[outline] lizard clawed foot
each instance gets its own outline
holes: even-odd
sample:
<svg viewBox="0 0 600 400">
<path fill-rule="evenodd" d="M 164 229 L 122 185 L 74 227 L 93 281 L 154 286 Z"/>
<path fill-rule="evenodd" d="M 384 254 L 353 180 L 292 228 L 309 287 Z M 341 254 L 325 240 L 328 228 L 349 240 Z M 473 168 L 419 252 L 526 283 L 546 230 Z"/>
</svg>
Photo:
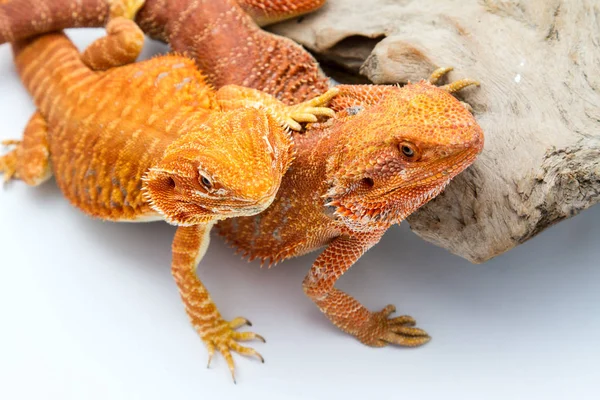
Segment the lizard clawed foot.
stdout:
<svg viewBox="0 0 600 400">
<path fill-rule="evenodd" d="M 357 335 L 358 339 L 365 344 L 376 347 L 382 347 L 392 343 L 400 346 L 413 347 L 419 346 L 428 342 L 431 338 L 424 330 L 415 327 L 416 321 L 411 317 L 406 315 L 390 318 L 388 317 L 396 310 L 394 305 L 388 305 L 382 311 L 371 313 L 370 318 L 364 327 L 360 329 Z"/>
<path fill-rule="evenodd" d="M 465 78 L 445 85 L 439 86 L 439 88 L 446 91 L 451 94 L 459 91 L 467 87 L 472 86 L 480 86 L 480 82 L 472 79 Z M 443 67 L 435 70 L 431 75 L 428 80 L 430 83 L 435 85 L 440 79 L 448 73 L 453 70 L 453 67 Z M 471 113 L 473 113 L 473 109 L 470 104 L 460 101 L 461 104 Z"/>
<path fill-rule="evenodd" d="M 16 140 L 8 139 L 9 140 L 4 140 L 1 142 L 0 143 L 1 144 L 4 146 L 16 146 L 20 144 L 21 142 L 20 140 Z"/>
<path fill-rule="evenodd" d="M 334 97 L 339 93 L 339 89 L 333 87 L 323 94 L 312 99 L 296 105 L 288 106 L 284 109 L 284 122 L 286 126 L 293 130 L 299 131 L 303 129 L 300 123 L 305 122 L 317 122 L 319 116 L 328 117 L 334 117 L 335 113 L 332 109 L 325 107 L 333 97 Z"/>
<path fill-rule="evenodd" d="M 17 165 L 17 152 L 15 148 L 8 153 L 0 157 L 0 171 L 4 176 L 3 182 L 5 183 L 16 177 Z M 20 144 L 20 141 L 16 140 L 5 140 L 0 143 L 4 146 L 15 146 Z"/>
<path fill-rule="evenodd" d="M 463 89 L 470 86 L 478 86 L 481 84 L 477 81 L 472 79 L 467 78 L 459 80 L 453 82 L 439 87 L 444 90 L 450 93 L 454 93 Z M 438 81 L 448 73 L 453 70 L 453 67 L 443 67 L 435 70 L 431 75 L 428 80 L 430 83 L 435 85 Z"/>
<path fill-rule="evenodd" d="M 240 345 L 237 341 L 247 341 L 257 339 L 265 343 L 266 341 L 262 336 L 252 332 L 239 332 L 235 329 L 245 325 L 251 326 L 252 324 L 246 318 L 238 317 L 230 321 L 226 321 L 222 320 L 214 329 L 208 332 L 201 332 L 200 334 L 208 349 L 209 357 L 207 367 L 209 367 L 215 351 L 219 351 L 225 359 L 231 372 L 234 383 L 236 382 L 234 372 L 235 368 L 231 350 L 240 354 L 248 356 L 255 356 L 264 364 L 264 358 L 254 349 Z"/>
</svg>

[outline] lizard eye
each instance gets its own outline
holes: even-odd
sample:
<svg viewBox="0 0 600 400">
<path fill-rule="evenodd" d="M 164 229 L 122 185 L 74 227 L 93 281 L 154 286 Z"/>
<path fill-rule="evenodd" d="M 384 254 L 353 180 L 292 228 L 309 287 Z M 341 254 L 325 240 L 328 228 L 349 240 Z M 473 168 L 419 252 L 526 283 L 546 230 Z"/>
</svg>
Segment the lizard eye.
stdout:
<svg viewBox="0 0 600 400">
<path fill-rule="evenodd" d="M 204 187 L 205 186 L 207 189 L 211 189 L 213 185 L 209 178 L 208 178 L 205 176 L 201 175 L 200 181 Z"/>
<path fill-rule="evenodd" d="M 409 142 L 403 142 L 399 144 L 399 149 L 407 160 L 411 161 L 415 161 L 419 158 L 419 154 L 418 150 L 414 144 Z"/>
</svg>

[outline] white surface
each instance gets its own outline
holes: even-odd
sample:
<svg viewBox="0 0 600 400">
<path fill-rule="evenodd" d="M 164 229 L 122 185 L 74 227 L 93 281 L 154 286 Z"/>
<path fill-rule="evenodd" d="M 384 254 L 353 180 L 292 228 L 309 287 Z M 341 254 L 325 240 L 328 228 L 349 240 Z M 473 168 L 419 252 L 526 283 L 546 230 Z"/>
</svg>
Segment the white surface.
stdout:
<svg viewBox="0 0 600 400">
<path fill-rule="evenodd" d="M 434 337 L 431 343 L 419 349 L 369 349 L 336 329 L 303 294 L 300 283 L 316 254 L 286 262 L 270 270 L 260 270 L 257 263 L 246 264 L 216 237 L 198 270 L 225 317 L 246 316 L 254 323 L 253 329 L 267 338 L 267 344 L 252 343 L 265 356 L 265 364 L 236 355 L 238 385 L 233 385 L 223 358 L 217 355 L 209 371 L 206 367 L 207 351 L 188 323 L 169 271 L 170 245 L 174 229 L 164 224 L 119 224 L 94 221 L 70 206 L 52 181 L 36 189 L 17 181 L 0 192 L 0 399 L 207 399 L 212 398 L 265 399 L 361 399 L 378 397 L 428 399 L 600 399 L 600 246 L 600 208 L 592 209 L 553 228 L 515 250 L 484 265 L 475 266 L 417 238 L 406 227 L 393 229 L 344 277 L 339 285 L 374 310 L 394 302 L 400 312 L 416 316 L 418 323 Z M 12 66 L 9 46 L 0 46 L 0 138 L 18 138 L 34 109 Z M 99 32 L 77 33 L 83 44 Z"/>
</svg>

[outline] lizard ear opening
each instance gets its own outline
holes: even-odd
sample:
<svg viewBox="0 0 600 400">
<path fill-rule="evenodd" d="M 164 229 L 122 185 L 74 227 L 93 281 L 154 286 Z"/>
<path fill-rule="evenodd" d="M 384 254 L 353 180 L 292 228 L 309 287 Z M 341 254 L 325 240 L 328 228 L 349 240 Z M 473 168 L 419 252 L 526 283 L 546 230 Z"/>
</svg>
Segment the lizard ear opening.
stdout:
<svg viewBox="0 0 600 400">
<path fill-rule="evenodd" d="M 185 182 L 180 180 L 169 171 L 154 168 L 150 169 L 144 180 L 145 185 L 144 189 L 149 203 L 153 210 L 160 214 L 169 223 L 174 225 L 187 226 L 206 222 L 212 218 L 209 212 L 198 204 L 190 200 L 193 200 L 185 195 Z"/>
<path fill-rule="evenodd" d="M 157 212 L 166 218 L 170 214 L 172 213 L 174 195 L 177 188 L 177 183 L 170 173 L 157 169 L 150 169 L 144 180 L 145 186 L 145 190 L 150 206 Z"/>
</svg>

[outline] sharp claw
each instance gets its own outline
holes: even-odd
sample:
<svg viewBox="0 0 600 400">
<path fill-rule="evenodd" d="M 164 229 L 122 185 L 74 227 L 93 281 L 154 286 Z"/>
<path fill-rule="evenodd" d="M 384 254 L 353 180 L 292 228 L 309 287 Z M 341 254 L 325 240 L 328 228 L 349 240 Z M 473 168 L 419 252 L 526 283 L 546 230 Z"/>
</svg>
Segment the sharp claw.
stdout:
<svg viewBox="0 0 600 400">
<path fill-rule="evenodd" d="M 320 110 L 320 115 L 330 117 L 332 118 L 335 117 L 335 111 L 329 108 L 324 108 L 321 112 Z"/>
<path fill-rule="evenodd" d="M 209 368 L 213 357 L 215 352 L 215 348 L 213 344 L 211 343 L 207 343 L 207 349 L 209 357 L 208 360 L 207 364 L 207 368 Z"/>
<path fill-rule="evenodd" d="M 232 334 L 232 338 L 237 341 L 248 341 L 256 339 L 261 341 L 266 344 L 266 342 L 265 338 L 260 335 L 253 332 L 233 332 Z"/>
<path fill-rule="evenodd" d="M 252 326 L 252 323 L 247 319 L 242 317 L 239 317 L 235 318 L 229 322 L 229 326 L 233 329 L 235 329 L 244 325 L 251 326 Z"/>
<path fill-rule="evenodd" d="M 265 362 L 263 356 L 254 349 L 242 346 L 237 342 L 240 341 L 256 339 L 267 342 L 262 336 L 252 332 L 239 332 L 234 329 L 244 325 L 252 326 L 251 322 L 245 318 L 241 317 L 237 317 L 230 321 L 221 321 L 224 325 L 218 325 L 222 328 L 219 333 L 210 334 L 203 338 L 208 350 L 209 356 L 207 367 L 209 367 L 213 356 L 216 351 L 220 352 L 225 359 L 230 370 L 233 382 L 236 383 L 235 374 L 235 364 L 232 356 L 234 352 L 248 356 L 255 356 L 263 363 Z"/>
<path fill-rule="evenodd" d="M 294 120 L 293 119 L 289 119 L 286 121 L 286 125 L 291 129 L 296 131 L 300 131 L 302 130 L 302 126 Z"/>
<path fill-rule="evenodd" d="M 440 78 L 441 78 L 447 74 L 455 68 L 451 67 L 442 67 L 437 69 L 430 75 L 430 76 L 428 80 L 431 84 L 436 84 Z"/>
<path fill-rule="evenodd" d="M 256 356 L 261 362 L 261 363 L 265 364 L 263 363 L 265 362 L 263 356 L 259 353 L 255 351 L 254 352 L 252 355 Z"/>
</svg>

